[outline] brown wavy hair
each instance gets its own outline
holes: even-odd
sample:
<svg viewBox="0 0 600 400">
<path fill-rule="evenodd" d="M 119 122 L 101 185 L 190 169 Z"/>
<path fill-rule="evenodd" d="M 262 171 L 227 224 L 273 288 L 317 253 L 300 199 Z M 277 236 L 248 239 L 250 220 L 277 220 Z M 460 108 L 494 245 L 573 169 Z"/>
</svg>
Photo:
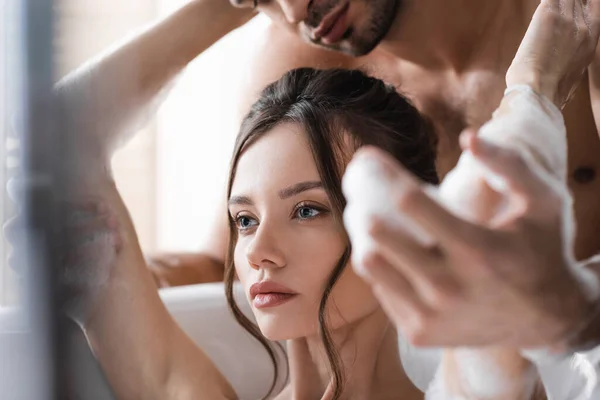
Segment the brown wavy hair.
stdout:
<svg viewBox="0 0 600 400">
<path fill-rule="evenodd" d="M 344 166 L 352 154 L 344 154 L 349 138 L 352 151 L 363 145 L 376 146 L 388 152 L 420 179 L 431 184 L 439 184 L 435 166 L 435 138 L 431 125 L 406 98 L 401 95 L 391 86 L 358 70 L 317 70 L 309 68 L 301 68 L 290 71 L 277 81 L 266 87 L 243 121 L 236 141 L 230 169 L 227 195 L 229 199 L 239 159 L 246 148 L 281 123 L 296 123 L 304 129 L 324 187 L 332 204 L 334 218 L 341 224 L 345 201 L 341 187 Z M 319 333 L 328 357 L 334 388 L 334 400 L 339 399 L 344 389 L 344 376 L 342 363 L 329 331 L 325 309 L 332 290 L 349 260 L 351 251 L 350 242 L 347 246 L 330 276 L 321 300 L 318 313 Z M 275 349 L 270 341 L 262 335 L 259 328 L 242 313 L 234 300 L 233 285 L 235 274 L 233 255 L 237 239 L 236 223 L 228 216 L 230 237 L 225 267 L 225 288 L 228 305 L 238 323 L 264 346 L 274 364 L 275 371 L 271 387 L 265 398 L 271 395 L 278 381 L 279 371 Z"/>
</svg>

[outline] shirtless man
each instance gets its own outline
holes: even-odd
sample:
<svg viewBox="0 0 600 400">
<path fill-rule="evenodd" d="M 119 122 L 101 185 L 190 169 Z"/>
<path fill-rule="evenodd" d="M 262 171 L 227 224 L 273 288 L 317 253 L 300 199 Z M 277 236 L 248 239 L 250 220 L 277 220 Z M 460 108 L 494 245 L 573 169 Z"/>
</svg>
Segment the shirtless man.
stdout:
<svg viewBox="0 0 600 400">
<path fill-rule="evenodd" d="M 438 153 L 439 172 L 442 177 L 454 166 L 460 153 L 459 135 L 465 127 L 477 128 L 489 119 L 505 88 L 504 76 L 539 1 L 529 0 L 511 2 L 496 0 L 488 2 L 423 0 L 416 2 L 397 0 L 327 0 L 321 1 L 295 0 L 257 1 L 257 9 L 271 17 L 273 23 L 263 37 L 256 39 L 258 49 L 253 65 L 248 73 L 251 78 L 239 98 L 244 106 L 251 103 L 260 89 L 289 69 L 301 66 L 363 68 L 375 75 L 397 85 L 405 93 L 409 94 L 417 106 L 433 120 L 439 136 Z M 598 252 L 600 246 L 600 208 L 597 197 L 600 192 L 600 144 L 594 118 L 594 107 L 599 107 L 600 69 L 592 67 L 586 79 L 564 111 L 569 137 L 569 184 L 574 195 L 578 227 L 576 254 L 578 258 L 586 258 Z M 221 220 L 215 223 L 213 239 L 204 246 L 201 255 L 157 257 L 151 263 L 158 279 L 164 286 L 218 279 L 226 242 L 225 223 Z M 203 6 L 210 9 L 211 0 L 197 0 L 181 12 L 181 20 Z M 169 51 L 187 55 L 186 62 L 193 57 L 192 45 L 179 40 L 177 48 Z M 250 10 L 254 5 L 250 0 L 236 2 L 237 7 Z M 156 80 L 152 85 L 157 90 L 164 82 Z M 189 30 L 198 30 L 201 23 L 192 24 Z M 336 26 L 329 33 L 333 18 Z M 145 44 L 158 48 L 160 43 Z M 171 71 L 185 64 L 179 62 Z M 182 33 L 186 25 L 179 25 Z"/>
<path fill-rule="evenodd" d="M 375 75 L 397 85 L 402 92 L 410 95 L 417 106 L 433 120 L 438 134 L 438 169 L 442 177 L 455 165 L 460 153 L 459 135 L 466 127 L 477 128 L 488 120 L 503 94 L 505 74 L 539 1 L 421 0 L 415 3 L 396 0 L 296 0 L 240 1 L 237 10 L 220 0 L 194 0 L 178 12 L 111 54 L 74 73 L 59 86 L 74 108 L 80 104 L 81 94 L 90 90 L 98 104 L 88 110 L 102 110 L 102 115 L 81 114 L 77 123 L 102 120 L 111 122 L 96 127 L 116 140 L 126 126 L 187 63 L 221 37 L 250 18 L 254 7 L 268 15 L 274 22 L 264 36 L 257 39 L 258 52 L 250 72 L 251 80 L 240 96 L 240 100 L 245 106 L 253 101 L 258 91 L 289 69 L 301 66 L 363 68 Z M 575 198 L 575 212 L 578 223 L 576 254 L 581 259 L 598 252 L 600 232 L 600 207 L 597 199 L 600 192 L 600 179 L 597 175 L 600 165 L 600 144 L 594 118 L 594 104 L 599 106 L 600 71 L 592 66 L 586 79 L 564 111 L 569 138 L 569 183 Z M 194 267 L 181 266 L 182 270 L 206 272 L 217 278 L 222 270 L 227 238 L 225 219 L 216 221 L 212 239 L 194 259 Z M 218 215 L 227 216 L 224 207 Z"/>
</svg>

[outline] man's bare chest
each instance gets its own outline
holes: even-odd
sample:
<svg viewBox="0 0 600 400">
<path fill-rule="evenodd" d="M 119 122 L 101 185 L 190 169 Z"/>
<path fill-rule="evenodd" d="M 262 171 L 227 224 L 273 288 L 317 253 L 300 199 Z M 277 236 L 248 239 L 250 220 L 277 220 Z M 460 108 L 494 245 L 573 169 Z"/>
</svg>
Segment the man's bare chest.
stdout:
<svg viewBox="0 0 600 400">
<path fill-rule="evenodd" d="M 460 154 L 459 137 L 462 131 L 467 128 L 477 129 L 490 119 L 493 112 L 497 107 L 505 90 L 504 74 L 500 72 L 488 71 L 474 72 L 457 77 L 445 72 L 435 73 L 429 73 L 400 68 L 396 70 L 379 70 L 379 75 L 388 82 L 396 86 L 401 93 L 410 99 L 423 115 L 429 119 L 434 127 L 438 142 L 438 171 L 442 175 L 448 172 L 456 163 Z"/>
<path fill-rule="evenodd" d="M 454 167 L 460 156 L 459 135 L 466 128 L 477 129 L 491 118 L 493 112 L 498 106 L 505 90 L 504 71 L 478 71 L 456 78 L 442 72 L 438 75 L 400 69 L 394 70 L 379 70 L 382 78 L 396 86 L 400 92 L 410 98 L 420 111 L 433 122 L 438 140 L 437 170 L 442 178 Z M 600 142 L 592 110 L 588 80 L 584 79 L 572 100 L 563 111 L 568 137 L 568 182 L 575 199 L 575 212 L 578 223 L 578 238 L 575 253 L 581 258 L 597 252 L 600 248 L 596 238 L 600 232 L 600 207 L 597 200 L 600 189 Z"/>
</svg>

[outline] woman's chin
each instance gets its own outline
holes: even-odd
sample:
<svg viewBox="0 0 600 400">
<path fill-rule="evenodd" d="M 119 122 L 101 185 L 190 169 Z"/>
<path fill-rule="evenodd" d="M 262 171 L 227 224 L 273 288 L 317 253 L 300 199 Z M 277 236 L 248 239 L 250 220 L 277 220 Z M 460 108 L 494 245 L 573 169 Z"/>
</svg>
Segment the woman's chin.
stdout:
<svg viewBox="0 0 600 400">
<path fill-rule="evenodd" d="M 292 321 L 270 317 L 264 318 L 257 317 L 257 320 L 259 328 L 264 337 L 271 341 L 280 341 L 294 339 L 303 336 L 303 331 L 296 326 Z"/>
<path fill-rule="evenodd" d="M 274 342 L 277 341 L 284 341 L 289 339 L 289 336 L 284 334 L 281 332 L 272 331 L 268 331 L 260 330 L 263 332 L 263 336 L 269 340 Z"/>
</svg>

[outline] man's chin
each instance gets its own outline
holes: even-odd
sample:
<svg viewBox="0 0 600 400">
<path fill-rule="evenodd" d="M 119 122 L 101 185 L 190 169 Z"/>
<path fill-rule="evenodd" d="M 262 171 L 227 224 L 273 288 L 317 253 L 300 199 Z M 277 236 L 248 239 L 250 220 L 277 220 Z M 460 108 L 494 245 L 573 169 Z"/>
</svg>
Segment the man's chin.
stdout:
<svg viewBox="0 0 600 400">
<path fill-rule="evenodd" d="M 308 38 L 305 39 L 308 43 L 319 48 L 334 52 L 339 53 L 352 57 L 360 57 L 365 56 L 372 52 L 379 44 L 382 41 L 383 37 L 381 39 L 360 43 L 361 44 L 354 43 L 348 40 L 344 40 L 338 43 L 330 45 L 325 44 L 311 40 Z"/>
</svg>

